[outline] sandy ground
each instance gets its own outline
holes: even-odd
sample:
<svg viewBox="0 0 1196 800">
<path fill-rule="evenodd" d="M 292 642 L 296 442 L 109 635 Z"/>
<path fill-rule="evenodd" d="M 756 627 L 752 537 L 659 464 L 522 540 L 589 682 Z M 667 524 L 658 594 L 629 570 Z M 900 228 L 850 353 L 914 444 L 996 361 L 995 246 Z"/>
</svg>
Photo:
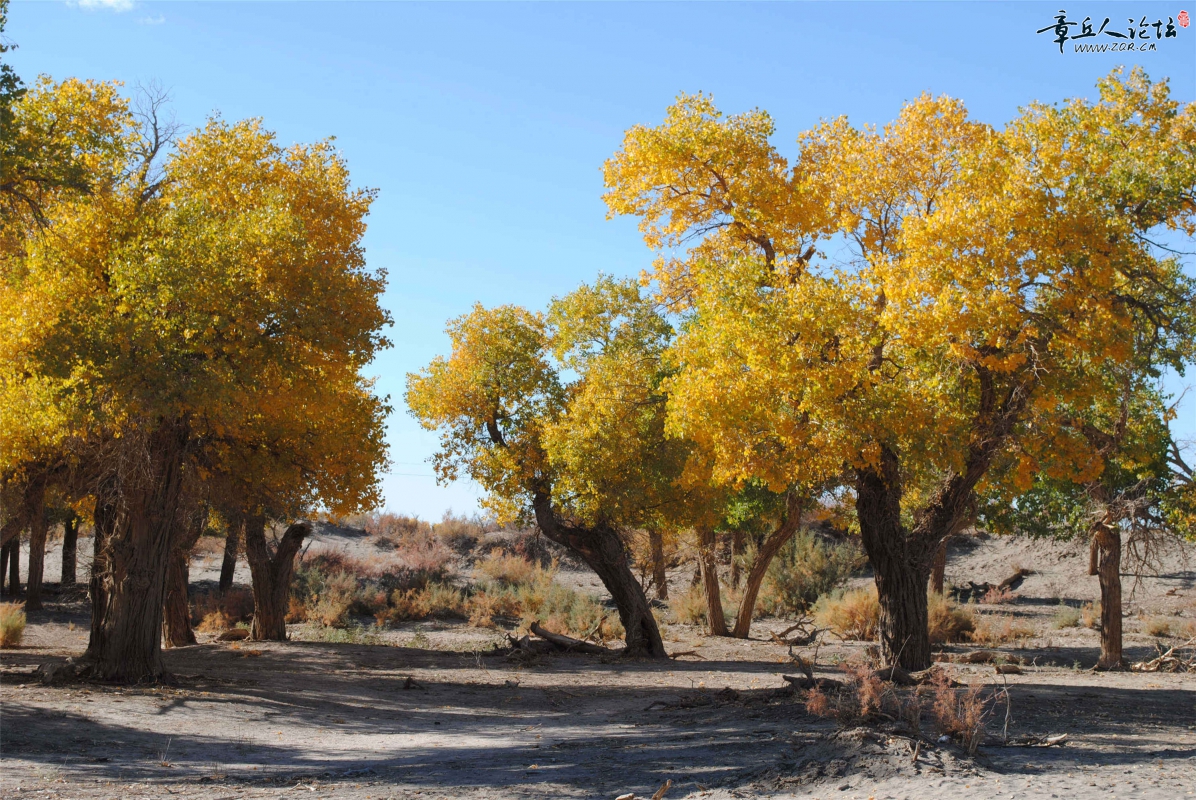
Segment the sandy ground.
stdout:
<svg viewBox="0 0 1196 800">
<path fill-rule="evenodd" d="M 1003 746 L 1004 705 L 989 719 L 987 740 L 974 759 L 925 730 L 915 763 L 911 737 L 882 729 L 845 729 L 808 714 L 800 697 L 785 693 L 781 675 L 795 673 L 784 648 L 763 639 L 786 624 L 776 619 L 756 624 L 753 641 L 711 639 L 692 626 L 668 625 L 665 635 L 669 652 L 697 651 L 667 663 L 559 656 L 523 665 L 484 652 L 501 633 L 442 622 L 405 625 L 371 644 L 210 642 L 165 653 L 173 685 L 124 688 L 92 684 L 45 688 L 29 676 L 35 665 L 79 654 L 86 646 L 86 620 L 80 592 L 56 595 L 46 611 L 33 614 L 22 648 L 0 652 L 0 796 L 83 798 L 183 797 L 210 800 L 267 797 L 401 798 L 416 797 L 516 798 L 649 796 L 668 779 L 674 782 L 666 797 L 889 798 L 1196 798 L 1196 674 L 1093 673 L 1098 634 L 1085 628 L 1052 629 L 1060 601 L 1074 605 L 1097 596 L 1096 580 L 1085 575 L 1086 550 L 1054 544 L 984 540 L 952 552 L 947 580 L 998 581 L 1019 564 L 1036 570 L 1011 605 L 979 608 L 985 614 L 1011 615 L 1038 634 L 1003 649 L 1034 664 L 1010 677 L 1010 737 L 1067 733 L 1066 744 L 1051 748 Z M 1127 653 L 1133 660 L 1154 654 L 1155 640 L 1142 632 L 1146 620 L 1166 615 L 1179 627 L 1196 622 L 1196 575 L 1190 553 L 1172 555 L 1161 571 L 1143 579 L 1127 604 Z M 861 657 L 866 644 L 831 642 L 818 652 L 818 674 L 834 678 L 839 661 Z M 951 664 L 959 681 L 1000 686 L 992 666 Z M 361 548 L 365 544 L 327 532 L 318 546 Z M 194 581 L 214 580 L 215 556 L 193 568 Z M 564 574 L 564 578 L 589 586 L 590 576 Z M 56 575 L 56 552 L 50 552 L 50 576 Z M 311 634 L 296 626 L 293 639 Z"/>
</svg>

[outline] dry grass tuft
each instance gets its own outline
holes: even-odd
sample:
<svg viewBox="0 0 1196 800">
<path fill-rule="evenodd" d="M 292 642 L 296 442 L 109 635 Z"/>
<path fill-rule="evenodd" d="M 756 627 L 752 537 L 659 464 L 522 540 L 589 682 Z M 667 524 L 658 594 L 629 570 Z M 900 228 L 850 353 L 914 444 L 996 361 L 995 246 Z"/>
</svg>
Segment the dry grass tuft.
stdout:
<svg viewBox="0 0 1196 800">
<path fill-rule="evenodd" d="M 689 587 L 681 594 L 672 593 L 668 602 L 672 622 L 680 624 L 702 624 L 706 622 L 707 614 L 705 594 L 701 583 Z"/>
<path fill-rule="evenodd" d="M 476 564 L 476 569 L 484 578 L 504 586 L 511 586 L 527 583 L 535 579 L 539 567 L 528 560 L 517 555 L 504 553 L 500 548 L 494 548 L 486 559 Z"/>
<path fill-rule="evenodd" d="M 1101 621 L 1102 607 L 1099 601 L 1084 603 L 1080 610 L 1081 614 L 1081 621 L 1084 626 L 1091 629 L 1098 630 L 1101 628 Z"/>
<path fill-rule="evenodd" d="M 944 670 L 934 672 L 931 685 L 934 699 L 931 709 L 936 727 L 940 734 L 949 736 L 959 741 L 970 755 L 974 755 L 984 736 L 984 722 L 991 704 L 991 697 L 987 701 L 982 695 L 982 686 L 974 685 L 962 691 L 953 687 L 950 675 Z"/>
<path fill-rule="evenodd" d="M 1061 602 L 1054 615 L 1052 624 L 1053 628 L 1058 630 L 1077 627 L 1080 625 L 1082 614 L 1080 609 L 1065 604 Z"/>
<path fill-rule="evenodd" d="M 1145 621 L 1144 630 L 1148 635 L 1156 637 L 1170 637 L 1175 635 L 1175 629 L 1174 620 L 1163 617 L 1153 617 Z"/>
<path fill-rule="evenodd" d="M 1012 615 L 995 615 L 982 617 L 976 624 L 975 629 L 971 635 L 972 641 L 982 644 L 992 646 L 1015 642 L 1023 643 L 1037 634 L 1035 629 L 1017 621 Z"/>
<path fill-rule="evenodd" d="M 11 648 L 19 646 L 22 640 L 26 625 L 26 617 L 23 603 L 0 603 L 0 648 Z"/>
<path fill-rule="evenodd" d="M 875 586 L 864 588 L 837 592 L 821 596 L 814 606 L 813 614 L 818 625 L 826 627 L 844 639 L 866 640 L 870 641 L 876 639 L 879 627 L 880 609 L 877 593 Z"/>
<path fill-rule="evenodd" d="M 931 644 L 968 641 L 976 626 L 974 614 L 970 608 L 956 603 L 950 598 L 938 593 L 929 593 L 928 598 L 928 621 Z"/>
<path fill-rule="evenodd" d="M 197 631 L 217 633 L 230 629 L 240 622 L 246 622 L 252 619 L 254 608 L 252 591 L 247 588 L 233 588 L 222 595 L 217 592 L 211 592 L 198 595 L 192 601 L 192 622 Z"/>
</svg>

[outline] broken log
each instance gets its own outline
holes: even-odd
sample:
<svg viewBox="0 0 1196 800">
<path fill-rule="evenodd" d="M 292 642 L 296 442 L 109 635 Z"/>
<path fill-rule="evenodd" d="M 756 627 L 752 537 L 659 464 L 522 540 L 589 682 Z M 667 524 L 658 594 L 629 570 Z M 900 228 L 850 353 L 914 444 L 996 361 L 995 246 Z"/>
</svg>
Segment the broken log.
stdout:
<svg viewBox="0 0 1196 800">
<path fill-rule="evenodd" d="M 554 633 L 544 628 L 537 622 L 533 622 L 530 627 L 531 632 L 554 645 L 558 648 L 568 652 L 576 652 L 594 655 L 616 655 L 615 651 L 561 634 Z"/>
</svg>

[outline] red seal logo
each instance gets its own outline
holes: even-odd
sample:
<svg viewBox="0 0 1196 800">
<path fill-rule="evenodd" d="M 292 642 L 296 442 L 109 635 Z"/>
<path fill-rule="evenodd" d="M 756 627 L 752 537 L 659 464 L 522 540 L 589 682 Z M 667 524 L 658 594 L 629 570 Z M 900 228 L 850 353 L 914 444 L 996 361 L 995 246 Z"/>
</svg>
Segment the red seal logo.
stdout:
<svg viewBox="0 0 1196 800">
<path fill-rule="evenodd" d="M 1177 16 L 1177 21 L 1180 26 L 1184 28 L 1189 27 L 1190 19 L 1188 12 L 1185 10 L 1181 10 Z"/>
</svg>

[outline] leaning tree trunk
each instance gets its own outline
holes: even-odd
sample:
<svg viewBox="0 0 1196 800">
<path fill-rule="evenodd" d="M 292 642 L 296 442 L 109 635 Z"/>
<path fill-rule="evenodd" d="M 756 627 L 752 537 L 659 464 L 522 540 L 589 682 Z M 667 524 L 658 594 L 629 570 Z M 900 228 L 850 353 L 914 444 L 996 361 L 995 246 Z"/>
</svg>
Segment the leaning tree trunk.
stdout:
<svg viewBox="0 0 1196 800">
<path fill-rule="evenodd" d="M 238 544 L 244 522 L 242 517 L 238 515 L 230 515 L 227 524 L 227 533 L 218 587 L 219 593 L 223 594 L 230 590 L 233 584 L 238 553 Z"/>
<path fill-rule="evenodd" d="M 625 633 L 624 655 L 665 658 L 667 654 L 649 603 L 641 585 L 635 578 L 624 542 L 615 529 L 604 525 L 583 528 L 563 524 L 557 518 L 548 492 L 535 492 L 533 506 L 540 529 L 549 539 L 568 548 L 582 559 L 599 577 L 615 602 Z"/>
<path fill-rule="evenodd" d="M 1121 537 L 1117 527 L 1101 522 L 1098 526 L 1094 536 L 1099 548 L 1098 576 L 1101 592 L 1101 622 L 1100 639 L 1101 649 L 1097 667 L 1101 669 L 1119 669 L 1123 667 L 1122 636 L 1122 591 L 1120 575 L 1121 547 Z"/>
<path fill-rule="evenodd" d="M 188 434 L 185 423 L 163 422 L 142 442 L 144 462 L 116 478 L 110 488 L 119 494 L 105 501 L 104 513 L 116 512 L 106 541 L 100 542 L 100 522 L 97 518 L 97 554 L 93 567 L 93 585 L 99 584 L 93 595 L 92 638 L 82 660 L 84 668 L 92 677 L 104 680 L 136 682 L 156 679 L 162 674 L 161 641 L 164 588 L 169 551 L 183 480 L 183 457 Z"/>
<path fill-rule="evenodd" d="M 206 515 L 197 510 L 179 527 L 175 541 L 171 549 L 167 571 L 163 617 L 163 642 L 167 648 L 186 646 L 198 643 L 192 629 L 188 592 L 189 586 L 189 568 L 191 551 L 203 531 L 203 520 Z"/>
<path fill-rule="evenodd" d="M 668 599 L 667 573 L 663 547 L 663 536 L 660 531 L 649 531 L 653 577 L 653 582 L 655 586 L 657 599 L 663 601 Z"/>
<path fill-rule="evenodd" d="M 769 535 L 758 550 L 748 574 L 741 603 L 731 635 L 736 638 L 748 638 L 759 591 L 770 565 L 777 554 L 799 529 L 801 516 L 801 498 L 796 492 L 790 491 L 786 498 L 786 514 L 775 531 Z"/>
<path fill-rule="evenodd" d="M 723 608 L 715 554 L 716 538 L 713 530 L 704 527 L 699 530 L 699 564 L 707 608 L 707 619 L 711 636 L 729 636 Z"/>
<path fill-rule="evenodd" d="M 265 519 L 260 516 L 252 516 L 245 519 L 244 534 L 246 554 L 251 569 L 254 600 L 254 616 L 250 635 L 250 639 L 285 641 L 287 637 L 285 621 L 295 558 L 305 537 L 312 531 L 308 522 L 296 522 L 288 527 L 273 554 L 265 536 Z"/>
<path fill-rule="evenodd" d="M 935 551 L 930 582 L 932 592 L 940 595 L 944 594 L 945 574 L 945 569 L 947 557 L 947 541 L 945 538 Z"/>
<path fill-rule="evenodd" d="M 60 585 L 64 587 L 75 585 L 77 580 L 77 552 L 79 519 L 77 515 L 69 511 L 63 525 L 62 565 Z"/>
<path fill-rule="evenodd" d="M 43 583 L 47 532 L 48 527 L 45 506 L 45 487 L 43 482 L 30 487 L 30 493 L 27 497 L 27 518 L 29 522 L 30 538 L 30 548 L 25 605 L 26 611 L 42 609 L 42 587 Z"/>
</svg>

